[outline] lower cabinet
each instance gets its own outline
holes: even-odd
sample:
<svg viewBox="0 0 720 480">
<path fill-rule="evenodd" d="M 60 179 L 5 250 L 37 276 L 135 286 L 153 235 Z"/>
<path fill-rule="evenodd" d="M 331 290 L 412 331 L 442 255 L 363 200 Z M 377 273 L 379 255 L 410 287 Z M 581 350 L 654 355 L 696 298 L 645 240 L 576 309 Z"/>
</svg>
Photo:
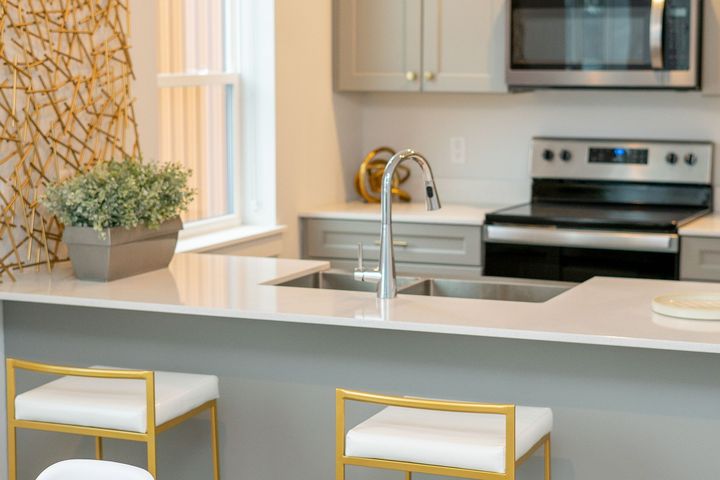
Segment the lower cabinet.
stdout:
<svg viewBox="0 0 720 480">
<path fill-rule="evenodd" d="M 700 237 L 681 237 L 681 243 L 680 266 L 680 280 L 720 281 L 720 238 Z"/>
<path fill-rule="evenodd" d="M 482 275 L 482 226 L 408 223 L 395 222 L 393 226 L 395 257 L 398 274 L 405 275 L 423 275 L 441 277 L 477 278 Z M 363 221 L 302 218 L 302 258 L 329 260 L 334 268 L 350 271 L 357 266 L 358 243 L 363 244 L 365 262 L 370 266 L 378 261 L 380 246 L 380 222 Z"/>
</svg>

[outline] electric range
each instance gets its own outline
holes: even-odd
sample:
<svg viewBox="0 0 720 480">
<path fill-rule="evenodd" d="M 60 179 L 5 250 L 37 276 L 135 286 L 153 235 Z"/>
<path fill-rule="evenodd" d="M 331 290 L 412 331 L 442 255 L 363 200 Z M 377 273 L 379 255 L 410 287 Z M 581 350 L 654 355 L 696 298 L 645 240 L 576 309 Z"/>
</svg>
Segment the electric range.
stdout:
<svg viewBox="0 0 720 480">
<path fill-rule="evenodd" d="M 485 275 L 572 281 L 583 281 L 597 275 L 628 277 L 678 279 L 681 243 L 678 233 L 679 227 L 712 211 L 712 175 L 713 145 L 709 142 L 614 140 L 597 139 L 534 138 L 531 151 L 532 194 L 530 203 L 500 210 L 487 215 L 484 233 Z"/>
</svg>

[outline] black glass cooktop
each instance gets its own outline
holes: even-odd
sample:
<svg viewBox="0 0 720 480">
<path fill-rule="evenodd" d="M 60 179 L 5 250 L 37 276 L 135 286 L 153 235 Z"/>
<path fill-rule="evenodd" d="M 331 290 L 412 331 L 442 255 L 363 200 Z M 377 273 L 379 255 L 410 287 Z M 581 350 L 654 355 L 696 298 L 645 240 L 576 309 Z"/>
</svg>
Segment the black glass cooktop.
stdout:
<svg viewBox="0 0 720 480">
<path fill-rule="evenodd" d="M 710 211 L 706 208 L 690 207 L 650 206 L 637 205 L 583 204 L 543 202 L 534 202 L 497 211 L 486 215 L 486 223 L 491 224 L 553 225 L 566 228 L 589 228 L 623 230 L 635 230 L 669 232 L 676 232 L 679 227 Z"/>
</svg>

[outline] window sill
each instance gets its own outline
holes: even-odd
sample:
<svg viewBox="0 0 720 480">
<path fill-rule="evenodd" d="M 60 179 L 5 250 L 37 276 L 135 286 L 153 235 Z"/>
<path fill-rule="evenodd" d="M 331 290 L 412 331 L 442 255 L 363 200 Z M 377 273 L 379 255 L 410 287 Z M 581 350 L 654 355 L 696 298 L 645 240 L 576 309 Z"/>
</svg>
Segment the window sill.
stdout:
<svg viewBox="0 0 720 480">
<path fill-rule="evenodd" d="M 280 236 L 283 232 L 287 230 L 287 226 L 241 226 L 209 233 L 183 238 L 179 240 L 176 248 L 176 253 L 203 253 L 252 242 L 268 238 Z"/>
</svg>

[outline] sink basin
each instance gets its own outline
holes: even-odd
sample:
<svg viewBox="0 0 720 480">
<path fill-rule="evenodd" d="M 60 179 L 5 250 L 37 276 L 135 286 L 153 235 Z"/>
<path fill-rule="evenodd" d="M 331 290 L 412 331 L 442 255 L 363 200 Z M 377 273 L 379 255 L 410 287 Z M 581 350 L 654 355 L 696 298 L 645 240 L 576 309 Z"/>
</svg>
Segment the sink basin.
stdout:
<svg viewBox="0 0 720 480">
<path fill-rule="evenodd" d="M 433 279 L 427 279 L 412 277 L 397 277 L 398 294 L 446 297 L 540 303 L 548 300 L 560 294 L 573 287 L 572 283 L 490 277 L 479 280 Z M 353 291 L 376 292 L 376 284 L 356 281 L 351 273 L 339 272 L 319 272 L 275 285 L 278 286 L 323 289 Z"/>
<path fill-rule="evenodd" d="M 549 300 L 575 286 L 569 283 L 512 279 L 493 277 L 480 280 L 428 279 L 409 286 L 401 290 L 401 294 L 445 297 L 492 300 L 541 303 Z"/>
<path fill-rule="evenodd" d="M 352 274 L 336 272 L 319 272 L 278 284 L 277 286 L 312 288 L 351 291 L 360 291 L 375 292 L 377 287 L 374 283 L 356 281 Z M 397 281 L 399 289 L 410 284 L 414 284 L 422 280 L 420 278 L 408 277 L 398 277 Z"/>
</svg>

